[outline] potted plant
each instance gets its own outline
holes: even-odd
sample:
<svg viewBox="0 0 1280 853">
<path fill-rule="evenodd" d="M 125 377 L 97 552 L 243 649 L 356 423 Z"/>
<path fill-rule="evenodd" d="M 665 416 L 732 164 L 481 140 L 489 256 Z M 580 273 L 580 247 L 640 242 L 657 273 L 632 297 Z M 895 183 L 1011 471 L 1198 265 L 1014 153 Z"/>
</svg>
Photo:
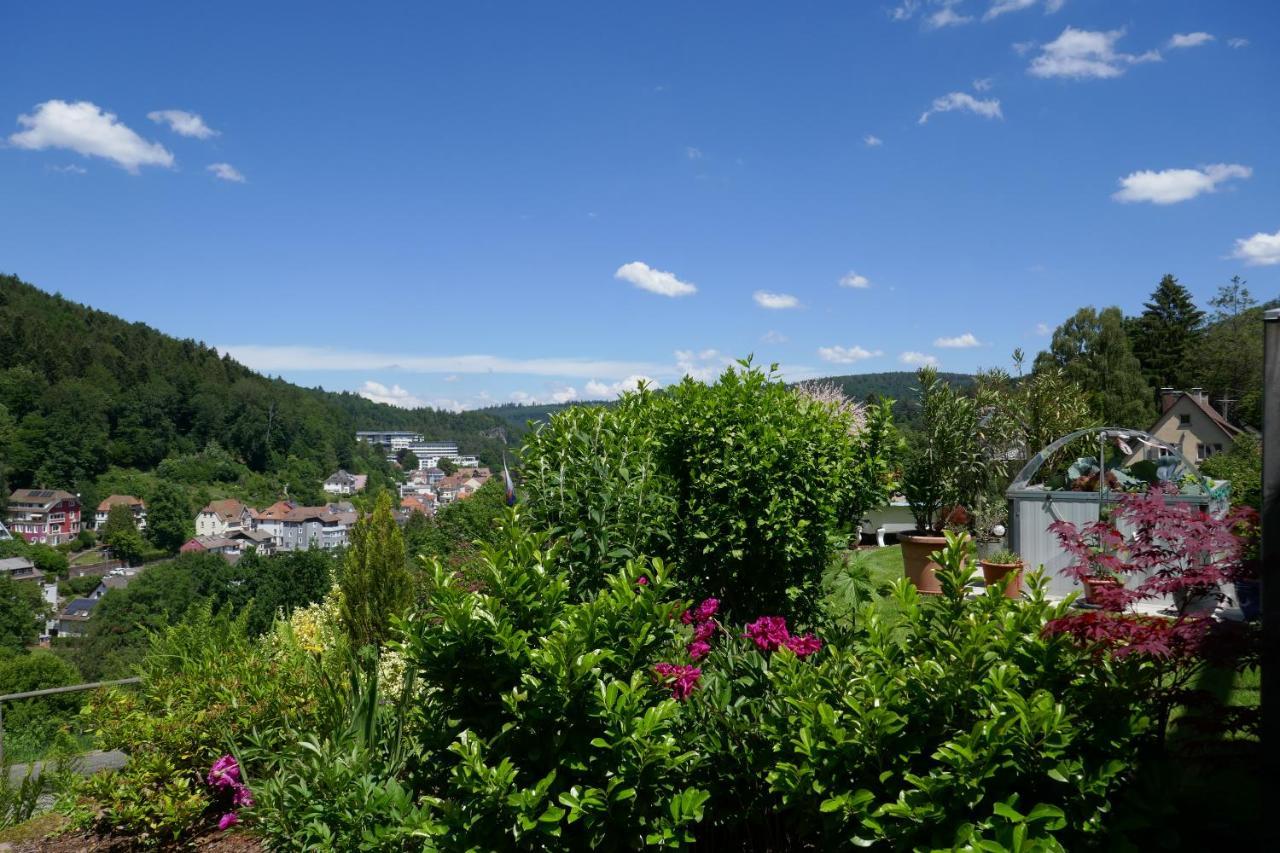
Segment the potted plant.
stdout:
<svg viewBox="0 0 1280 853">
<path fill-rule="evenodd" d="M 907 449 L 902 479 L 903 493 L 912 513 L 915 529 L 898 537 L 901 544 L 905 576 L 923 594 L 940 594 L 942 590 L 936 575 L 939 566 L 931 556 L 947 544 L 942 530 L 961 513 L 968 519 L 962 508 L 961 483 L 976 454 L 971 446 L 976 418 L 974 403 L 938 378 L 936 370 L 924 367 L 918 373 L 923 426 Z"/>
<path fill-rule="evenodd" d="M 1020 556 L 1005 550 L 979 560 L 982 570 L 987 588 L 996 587 L 1002 588 L 1005 596 L 1014 599 L 1021 597 L 1024 564 Z"/>
</svg>

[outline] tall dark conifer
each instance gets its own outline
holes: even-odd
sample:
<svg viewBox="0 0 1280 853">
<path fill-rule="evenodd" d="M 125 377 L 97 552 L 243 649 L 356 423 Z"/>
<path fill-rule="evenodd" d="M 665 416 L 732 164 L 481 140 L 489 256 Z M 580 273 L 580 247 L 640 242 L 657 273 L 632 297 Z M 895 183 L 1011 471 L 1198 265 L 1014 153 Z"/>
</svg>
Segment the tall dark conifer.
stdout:
<svg viewBox="0 0 1280 853">
<path fill-rule="evenodd" d="M 1186 354 L 1195 348 L 1202 334 L 1205 315 L 1195 304 L 1189 292 L 1170 274 L 1165 274 L 1145 305 L 1143 313 L 1132 322 L 1129 329 L 1134 353 L 1141 364 L 1143 376 L 1155 391 L 1163 387 L 1179 387 L 1185 383 Z"/>
</svg>

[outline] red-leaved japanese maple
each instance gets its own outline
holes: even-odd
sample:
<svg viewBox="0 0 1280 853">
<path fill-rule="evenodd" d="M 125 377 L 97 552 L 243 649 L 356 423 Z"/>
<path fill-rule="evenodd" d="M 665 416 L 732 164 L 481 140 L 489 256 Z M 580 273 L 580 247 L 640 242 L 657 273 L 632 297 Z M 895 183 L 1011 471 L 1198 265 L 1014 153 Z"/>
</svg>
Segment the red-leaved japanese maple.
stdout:
<svg viewBox="0 0 1280 853">
<path fill-rule="evenodd" d="M 1115 577 L 1121 585 L 1096 588 L 1094 597 L 1101 609 L 1071 613 L 1047 623 L 1044 630 L 1047 635 L 1061 635 L 1120 664 L 1130 663 L 1157 715 L 1159 737 L 1163 742 L 1171 710 L 1178 705 L 1203 705 L 1206 697 L 1194 688 L 1207 666 L 1240 666 L 1251 660 L 1246 648 L 1253 633 L 1215 621 L 1206 606 L 1226 599 L 1221 585 L 1239 577 L 1246 544 L 1237 534 L 1241 520 L 1235 513 L 1219 519 L 1188 503 L 1169 501 L 1172 490 L 1154 488 L 1147 493 L 1125 495 L 1109 518 L 1080 527 L 1059 521 L 1049 527 L 1074 561 L 1062 571 L 1077 579 Z M 1171 599 L 1173 607 L 1157 615 L 1136 613 L 1137 604 Z"/>
</svg>

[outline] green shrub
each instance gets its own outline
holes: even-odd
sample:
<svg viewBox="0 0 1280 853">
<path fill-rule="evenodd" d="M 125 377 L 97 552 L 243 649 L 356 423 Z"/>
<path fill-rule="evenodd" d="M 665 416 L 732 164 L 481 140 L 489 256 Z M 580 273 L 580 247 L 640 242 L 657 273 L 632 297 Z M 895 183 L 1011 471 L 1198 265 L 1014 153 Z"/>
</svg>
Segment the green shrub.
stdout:
<svg viewBox="0 0 1280 853">
<path fill-rule="evenodd" d="M 886 459 L 893 445 L 888 405 L 874 407 L 863 414 L 787 388 L 776 376 L 745 361 L 709 385 L 689 379 L 661 395 L 644 390 L 626 396 L 614 407 L 562 411 L 527 440 L 522 455 L 527 510 L 536 524 L 563 540 L 576 592 L 596 589 L 602 576 L 638 555 L 658 556 L 678 566 L 682 585 L 691 595 L 720 597 L 729 611 L 757 608 L 813 615 L 820 592 L 820 579 L 831 553 L 830 535 L 842 526 L 859 522 L 862 512 L 884 498 L 890 484 Z"/>
<path fill-rule="evenodd" d="M 83 712 L 102 749 L 120 749 L 130 757 L 118 773 L 88 777 L 81 790 L 93 801 L 93 810 L 80 815 L 81 821 L 125 831 L 142 847 L 172 842 L 210 818 L 211 797 L 203 779 L 209 768 L 232 744 L 253 742 L 261 752 L 283 750 L 315 722 L 318 683 L 308 654 L 291 641 L 287 632 L 251 640 L 244 619 L 213 614 L 209 603 L 194 609 L 186 621 L 155 633 L 137 670 L 143 681 L 136 689 L 108 689 L 95 696 Z"/>
</svg>

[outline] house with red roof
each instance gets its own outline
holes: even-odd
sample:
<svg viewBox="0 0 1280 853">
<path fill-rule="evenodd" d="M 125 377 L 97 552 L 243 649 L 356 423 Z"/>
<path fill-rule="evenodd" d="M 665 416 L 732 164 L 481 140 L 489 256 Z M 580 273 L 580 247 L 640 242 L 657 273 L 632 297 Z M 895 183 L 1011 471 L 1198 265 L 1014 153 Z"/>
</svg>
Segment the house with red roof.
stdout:
<svg viewBox="0 0 1280 853">
<path fill-rule="evenodd" d="M 54 545 L 64 543 L 77 537 L 81 529 L 81 505 L 78 497 L 66 491 L 53 489 L 17 489 L 9 496 L 6 523 L 11 533 L 20 534 L 27 542 Z"/>
</svg>

